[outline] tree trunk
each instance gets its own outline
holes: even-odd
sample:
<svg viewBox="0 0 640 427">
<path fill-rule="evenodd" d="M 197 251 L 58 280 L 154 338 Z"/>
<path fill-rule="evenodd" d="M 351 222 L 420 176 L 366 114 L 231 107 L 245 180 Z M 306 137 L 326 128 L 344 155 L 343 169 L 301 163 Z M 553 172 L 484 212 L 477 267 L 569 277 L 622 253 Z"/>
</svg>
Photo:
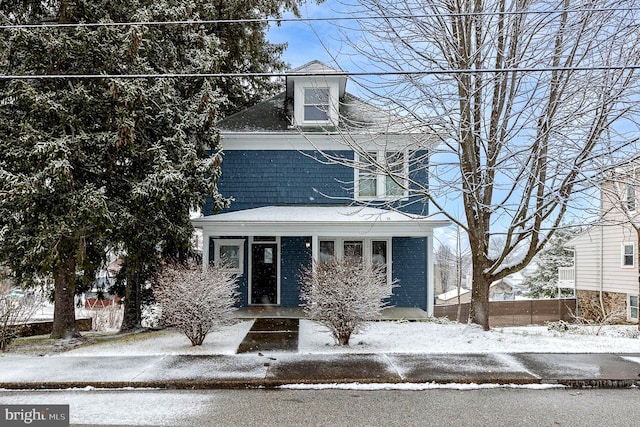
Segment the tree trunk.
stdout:
<svg viewBox="0 0 640 427">
<path fill-rule="evenodd" d="M 76 338 L 81 336 L 77 327 L 75 315 L 75 305 L 74 301 L 75 293 L 75 284 L 76 262 L 74 257 L 70 257 L 63 261 L 55 268 L 54 275 L 55 288 L 54 311 L 54 315 L 52 332 L 50 336 L 53 339 L 65 339 Z"/>
<path fill-rule="evenodd" d="M 474 265 L 473 272 L 472 297 L 470 307 L 470 318 L 471 322 L 482 326 L 485 331 L 489 330 L 489 293 L 490 280 L 481 272 L 483 271 L 482 266 Z"/>
<path fill-rule="evenodd" d="M 123 321 L 119 332 L 130 332 L 142 328 L 141 321 L 140 283 L 137 266 L 129 264 L 127 266 L 124 305 Z"/>
</svg>

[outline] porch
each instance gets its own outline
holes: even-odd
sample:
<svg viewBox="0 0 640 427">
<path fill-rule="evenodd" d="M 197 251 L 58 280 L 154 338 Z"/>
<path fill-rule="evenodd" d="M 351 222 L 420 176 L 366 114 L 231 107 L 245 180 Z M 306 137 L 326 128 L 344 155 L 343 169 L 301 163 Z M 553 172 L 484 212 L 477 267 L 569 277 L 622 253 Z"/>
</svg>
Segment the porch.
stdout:
<svg viewBox="0 0 640 427">
<path fill-rule="evenodd" d="M 392 306 L 405 308 L 420 307 L 420 313 L 413 312 L 401 313 L 392 311 L 384 316 L 394 319 L 423 319 L 432 309 L 433 300 L 432 241 L 434 228 L 449 225 L 447 221 L 370 207 L 326 206 L 270 206 L 224 213 L 193 219 L 193 226 L 202 229 L 202 257 L 204 265 L 224 259 L 239 276 L 240 299 L 244 318 L 267 317 L 301 318 L 298 277 L 301 269 L 309 267 L 313 261 L 334 257 L 340 259 L 347 254 L 358 257 L 367 263 L 387 264 L 388 281 L 397 280 L 398 285 L 391 298 Z M 253 310 L 264 308 L 264 315 L 257 316 Z"/>
</svg>

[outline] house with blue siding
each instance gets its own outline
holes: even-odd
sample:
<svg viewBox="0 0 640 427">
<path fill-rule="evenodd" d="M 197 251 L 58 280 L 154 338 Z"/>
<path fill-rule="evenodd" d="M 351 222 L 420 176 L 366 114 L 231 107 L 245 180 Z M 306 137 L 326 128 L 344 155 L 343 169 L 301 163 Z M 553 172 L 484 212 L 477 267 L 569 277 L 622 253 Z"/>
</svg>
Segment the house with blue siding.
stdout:
<svg viewBox="0 0 640 427">
<path fill-rule="evenodd" d="M 205 205 L 204 217 L 193 219 L 194 226 L 202 230 L 204 264 L 222 260 L 240 275 L 241 306 L 252 307 L 298 307 L 301 302 L 299 296 L 299 275 L 303 267 L 334 257 L 354 256 L 367 263 L 385 263 L 389 281 L 398 280 L 390 304 L 399 307 L 416 307 L 432 313 L 434 299 L 433 272 L 433 229 L 449 223 L 429 217 L 428 205 L 422 198 L 411 196 L 411 182 L 427 180 L 428 156 L 426 134 L 404 130 L 403 121 L 360 100 L 346 91 L 347 75 L 316 60 L 288 73 L 285 92 L 218 122 L 222 140 L 222 176 L 217 186 L 222 196 L 234 198 L 230 208 L 215 214 Z"/>
</svg>

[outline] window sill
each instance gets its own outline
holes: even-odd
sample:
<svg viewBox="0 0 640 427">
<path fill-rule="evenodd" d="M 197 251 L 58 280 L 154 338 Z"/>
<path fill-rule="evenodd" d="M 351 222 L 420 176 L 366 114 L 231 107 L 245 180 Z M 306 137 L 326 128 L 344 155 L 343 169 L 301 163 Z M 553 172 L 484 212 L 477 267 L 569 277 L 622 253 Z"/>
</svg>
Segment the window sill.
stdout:
<svg viewBox="0 0 640 427">
<path fill-rule="evenodd" d="M 388 197 L 378 196 L 356 197 L 353 199 L 356 201 L 363 201 L 367 202 L 378 201 L 392 202 L 399 201 L 408 201 L 409 199 L 408 195 L 404 195 L 406 196 L 396 196 Z"/>
</svg>

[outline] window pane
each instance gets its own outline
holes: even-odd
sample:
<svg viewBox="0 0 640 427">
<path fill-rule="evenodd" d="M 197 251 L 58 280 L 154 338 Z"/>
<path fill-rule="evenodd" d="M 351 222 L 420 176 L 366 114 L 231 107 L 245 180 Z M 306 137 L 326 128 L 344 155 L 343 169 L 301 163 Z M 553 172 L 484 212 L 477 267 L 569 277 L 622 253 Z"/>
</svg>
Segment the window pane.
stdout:
<svg viewBox="0 0 640 427">
<path fill-rule="evenodd" d="M 634 246 L 632 245 L 624 245 L 624 256 L 623 265 L 626 266 L 633 266 L 634 264 Z"/>
<path fill-rule="evenodd" d="M 223 262 L 226 262 L 229 268 L 239 269 L 240 265 L 239 252 L 239 246 L 235 245 L 220 245 L 220 257 Z"/>
<path fill-rule="evenodd" d="M 387 176 L 386 179 L 385 191 L 387 196 L 402 196 L 404 193 L 403 187 L 396 182 L 395 182 L 393 178 Z"/>
<path fill-rule="evenodd" d="M 630 317 L 634 319 L 638 319 L 638 307 L 631 307 L 630 310 Z"/>
<path fill-rule="evenodd" d="M 304 120 L 308 120 L 327 121 L 328 119 L 328 113 L 327 115 L 328 106 L 317 106 L 304 106 Z"/>
<path fill-rule="evenodd" d="M 627 209 L 630 211 L 634 211 L 636 207 L 635 193 L 635 189 L 632 185 L 627 185 L 626 190 L 626 199 Z"/>
<path fill-rule="evenodd" d="M 331 261 L 335 256 L 335 241 L 319 241 L 319 262 L 323 263 Z"/>
<path fill-rule="evenodd" d="M 372 241 L 372 264 L 377 267 L 378 266 L 385 266 L 384 272 L 386 271 L 387 259 L 387 241 Z"/>
<path fill-rule="evenodd" d="M 386 264 L 387 258 L 387 241 L 372 241 L 372 264 Z"/>
<path fill-rule="evenodd" d="M 345 258 L 352 258 L 360 262 L 362 261 L 363 251 L 363 241 L 344 241 L 344 254 Z"/>
<path fill-rule="evenodd" d="M 316 104 L 314 105 L 321 104 L 329 104 L 329 88 L 306 88 L 304 91 L 304 105 Z"/>
<path fill-rule="evenodd" d="M 385 189 L 385 194 L 388 196 L 399 196 L 403 195 L 404 191 L 401 184 L 401 180 L 405 174 L 404 153 L 400 152 L 385 152 L 385 158 L 388 170 L 392 176 L 386 176 Z"/>
<path fill-rule="evenodd" d="M 358 195 L 361 197 L 374 197 L 378 195 L 377 186 L 377 181 L 378 177 L 375 164 L 373 163 L 377 161 L 377 152 L 367 152 L 366 156 L 360 156 L 360 161 L 358 173 Z"/>
<path fill-rule="evenodd" d="M 376 177 L 369 175 L 364 175 L 361 173 L 359 180 L 359 197 L 372 197 L 376 196 Z"/>
</svg>

